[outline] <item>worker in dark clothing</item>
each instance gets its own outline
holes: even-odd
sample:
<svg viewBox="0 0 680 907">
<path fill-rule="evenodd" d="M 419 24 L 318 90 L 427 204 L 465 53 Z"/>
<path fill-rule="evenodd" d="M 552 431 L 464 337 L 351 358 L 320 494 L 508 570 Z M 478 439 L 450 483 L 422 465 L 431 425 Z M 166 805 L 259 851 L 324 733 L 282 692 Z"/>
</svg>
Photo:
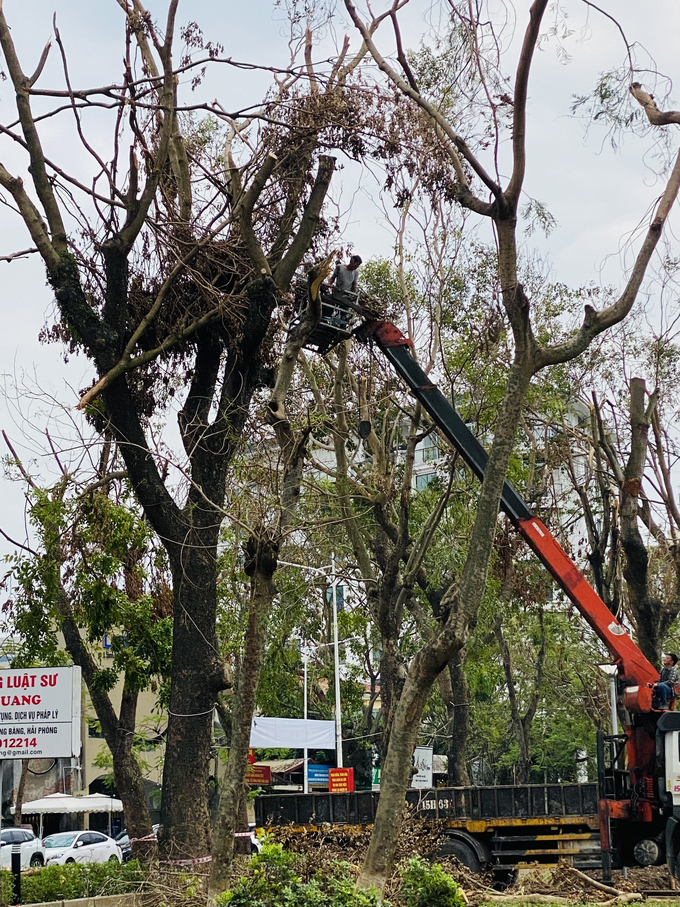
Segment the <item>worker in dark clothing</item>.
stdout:
<svg viewBox="0 0 680 907">
<path fill-rule="evenodd" d="M 667 709 L 669 700 L 674 697 L 674 685 L 678 680 L 678 666 L 677 668 L 678 656 L 674 653 L 669 653 L 663 657 L 663 668 L 661 669 L 659 682 L 654 685 L 654 697 L 657 703 L 657 708 L 662 709 Z"/>
</svg>

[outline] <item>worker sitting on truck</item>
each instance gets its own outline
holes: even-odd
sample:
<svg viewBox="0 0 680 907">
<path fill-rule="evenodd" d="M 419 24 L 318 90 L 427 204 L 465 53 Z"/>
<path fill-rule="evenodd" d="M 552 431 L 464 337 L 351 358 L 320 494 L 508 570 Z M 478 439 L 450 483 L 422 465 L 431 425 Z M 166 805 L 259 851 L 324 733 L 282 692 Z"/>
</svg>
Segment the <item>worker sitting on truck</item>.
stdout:
<svg viewBox="0 0 680 907">
<path fill-rule="evenodd" d="M 660 673 L 660 680 L 654 686 L 654 697 L 656 704 L 656 708 L 663 710 L 668 708 L 669 699 L 674 698 L 674 694 L 675 685 L 678 681 L 678 655 L 674 653 L 669 653 L 663 657 L 663 667 Z"/>
</svg>

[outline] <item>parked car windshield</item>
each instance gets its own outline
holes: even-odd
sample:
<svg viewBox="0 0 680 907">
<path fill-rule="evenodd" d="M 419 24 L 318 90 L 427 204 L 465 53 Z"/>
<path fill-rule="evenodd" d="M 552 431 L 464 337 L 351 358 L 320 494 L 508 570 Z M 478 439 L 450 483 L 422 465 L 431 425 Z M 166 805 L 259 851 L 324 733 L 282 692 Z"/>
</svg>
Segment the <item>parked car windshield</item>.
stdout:
<svg viewBox="0 0 680 907">
<path fill-rule="evenodd" d="M 78 834 L 70 833 L 63 833 L 49 836 L 44 839 L 45 848 L 69 847 L 73 844 Z"/>
</svg>

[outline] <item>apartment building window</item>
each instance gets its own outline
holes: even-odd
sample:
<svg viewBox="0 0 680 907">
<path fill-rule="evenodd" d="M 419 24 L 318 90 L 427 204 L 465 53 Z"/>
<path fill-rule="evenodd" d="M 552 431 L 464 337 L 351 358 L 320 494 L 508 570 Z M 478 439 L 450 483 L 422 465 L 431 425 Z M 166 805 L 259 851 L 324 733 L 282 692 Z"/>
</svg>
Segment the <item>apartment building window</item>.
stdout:
<svg viewBox="0 0 680 907">
<path fill-rule="evenodd" d="M 430 462 L 439 459 L 441 455 L 437 442 L 436 436 L 430 434 L 418 445 L 415 458 L 416 462 Z"/>
</svg>

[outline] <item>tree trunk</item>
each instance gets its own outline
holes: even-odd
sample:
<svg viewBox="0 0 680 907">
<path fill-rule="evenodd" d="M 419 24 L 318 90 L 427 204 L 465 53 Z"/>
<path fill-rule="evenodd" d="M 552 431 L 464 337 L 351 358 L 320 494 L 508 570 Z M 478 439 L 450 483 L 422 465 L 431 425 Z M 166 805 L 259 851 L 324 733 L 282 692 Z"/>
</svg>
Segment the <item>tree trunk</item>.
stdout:
<svg viewBox="0 0 680 907">
<path fill-rule="evenodd" d="M 520 714 L 520 705 L 513 671 L 511 655 L 502 630 L 502 622 L 500 616 L 496 624 L 495 629 L 503 664 L 510 705 L 512 729 L 518 746 L 519 756 L 517 770 L 517 781 L 521 784 L 530 784 L 532 763 L 531 752 L 531 731 L 543 684 L 546 643 L 542 609 L 539 613 L 539 620 L 541 632 L 541 641 L 536 664 L 536 676 L 524 716 Z"/>
<path fill-rule="evenodd" d="M 140 769 L 132 753 L 138 694 L 137 690 L 129 687 L 126 677 L 122 694 L 120 712 L 117 716 L 107 693 L 101 691 L 96 682 L 99 671 L 82 638 L 65 591 L 61 586 L 57 607 L 62 619 L 62 629 L 66 647 L 75 664 L 80 666 L 105 739 L 112 755 L 114 777 L 118 794 L 122 802 L 130 838 L 145 838 L 153 833 Z M 156 852 L 156 841 L 133 843 L 134 854 L 142 858 L 151 858 Z"/>
<path fill-rule="evenodd" d="M 275 590 L 272 577 L 276 567 L 277 546 L 266 540 L 259 543 L 251 537 L 247 551 L 248 561 L 245 569 L 251 576 L 251 597 L 245 639 L 245 647 L 236 683 L 231 714 L 231 737 L 228 762 L 220 794 L 219 817 L 215 829 L 209 891 L 209 898 L 213 900 L 226 889 L 231 875 L 234 851 L 234 833 L 248 831 L 248 826 L 236 827 L 244 812 L 247 786 L 244 780 L 248 762 L 252 719 L 265 646 L 267 625 Z"/>
<path fill-rule="evenodd" d="M 123 801 L 126 827 L 131 842 L 133 857 L 147 863 L 157 855 L 156 840 L 138 840 L 153 836 L 145 789 L 139 767 L 132 751 L 132 737 L 124 732 L 119 734 L 117 747 L 111 749 L 113 760 L 113 770 L 117 790 Z M 125 792 L 123 797 L 121 791 Z"/>
<path fill-rule="evenodd" d="M 21 772 L 19 784 L 17 792 L 15 804 L 14 825 L 19 827 L 22 823 L 22 811 L 25 789 L 29 766 L 30 759 L 21 759 Z"/>
<path fill-rule="evenodd" d="M 447 708 L 448 760 L 448 785 L 453 786 L 470 786 L 470 779 L 467 768 L 467 743 L 469 732 L 469 711 L 468 688 L 463 666 L 464 661 L 462 652 L 448 663 L 448 673 L 450 680 L 451 698 L 446 704 Z"/>
<path fill-rule="evenodd" d="M 390 871 L 400 831 L 405 795 L 410 778 L 411 761 L 423 710 L 432 685 L 440 672 L 463 649 L 476 622 L 478 610 L 486 585 L 489 561 L 493 545 L 502 489 L 530 378 L 530 370 L 520 359 L 513 366 L 509 374 L 494 441 L 489 455 L 468 553 L 460 584 L 451 588 L 441 604 L 448 609 L 449 616 L 439 633 L 419 651 L 412 661 L 395 714 L 388 752 L 381 778 L 381 793 L 370 843 L 357 883 L 360 888 L 377 887 L 382 891 Z"/>
<path fill-rule="evenodd" d="M 405 793 L 410 783 L 413 751 L 417 741 L 423 709 L 428 697 L 430 689 L 439 672 L 432 659 L 428 657 L 431 643 L 414 657 L 397 705 L 387 754 L 381 775 L 381 789 L 376 818 L 368 850 L 357 884 L 361 888 L 375 887 L 382 891 L 391 868 L 395 846 L 399 835 L 405 803 Z"/>
<path fill-rule="evenodd" d="M 397 654 L 398 641 L 393 635 L 389 637 L 382 636 L 382 649 L 379 667 L 380 694 L 382 726 L 382 732 L 380 740 L 381 759 L 383 763 L 388 749 L 395 709 L 399 699 L 401 684 L 402 682 L 399 673 L 401 662 Z"/>
<path fill-rule="evenodd" d="M 624 575 L 628 588 L 630 607 L 635 618 L 639 647 L 652 664 L 660 664 L 663 641 L 659 619 L 663 610 L 663 604 L 653 591 L 653 583 L 650 579 L 649 555 L 638 525 L 640 499 L 648 449 L 648 434 L 657 397 L 653 394 L 648 407 L 646 404 L 646 388 L 644 379 L 632 378 L 630 384 L 630 419 L 631 435 L 630 450 L 624 473 L 621 491 L 621 542 L 625 554 Z"/>
<path fill-rule="evenodd" d="M 211 833 L 208 806 L 208 780 L 214 706 L 223 670 L 217 647 L 215 628 L 216 612 L 216 530 L 208 533 L 193 532 L 183 548 L 183 557 L 172 563 L 175 594 L 173 628 L 172 677 L 164 769 L 159 846 L 163 856 L 170 859 L 192 858 L 209 855 L 211 848 Z M 205 666 L 203 670 L 196 670 L 197 665 Z"/>
</svg>

